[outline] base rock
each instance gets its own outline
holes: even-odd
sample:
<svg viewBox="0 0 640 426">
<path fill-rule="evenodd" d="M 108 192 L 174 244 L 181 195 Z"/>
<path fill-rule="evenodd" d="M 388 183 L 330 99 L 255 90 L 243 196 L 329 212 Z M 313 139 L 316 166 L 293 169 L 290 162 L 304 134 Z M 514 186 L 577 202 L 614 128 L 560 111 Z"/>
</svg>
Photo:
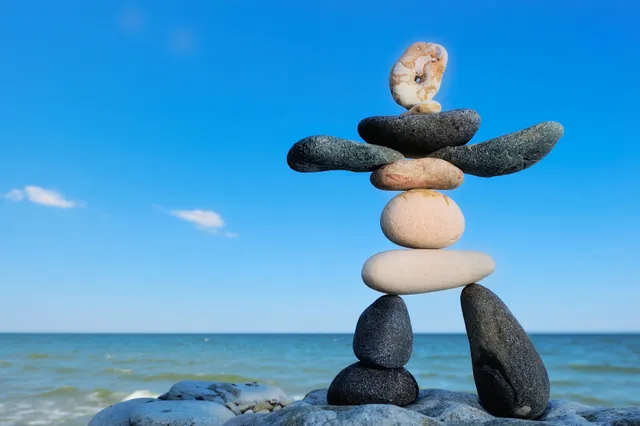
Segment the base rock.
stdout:
<svg viewBox="0 0 640 426">
<path fill-rule="evenodd" d="M 403 408 L 391 405 L 331 406 L 327 404 L 327 389 L 319 389 L 308 393 L 303 400 L 294 402 L 270 414 L 241 414 L 225 422 L 223 426 L 316 426 L 327 425 L 360 426 L 378 425 L 389 426 L 461 426 L 465 425 L 492 426 L 496 425 L 517 426 L 640 426 L 640 407 L 618 408 L 597 408 L 565 400 L 551 400 L 542 416 L 536 421 L 495 417 L 485 411 L 479 403 L 477 395 L 473 394 L 433 389 L 421 390 L 415 402 Z M 119 403 L 103 410 L 92 419 L 89 426 L 130 426 L 129 414 L 137 408 L 154 400 L 147 398 Z M 189 403 L 208 402 L 190 400 L 185 402 Z"/>
</svg>

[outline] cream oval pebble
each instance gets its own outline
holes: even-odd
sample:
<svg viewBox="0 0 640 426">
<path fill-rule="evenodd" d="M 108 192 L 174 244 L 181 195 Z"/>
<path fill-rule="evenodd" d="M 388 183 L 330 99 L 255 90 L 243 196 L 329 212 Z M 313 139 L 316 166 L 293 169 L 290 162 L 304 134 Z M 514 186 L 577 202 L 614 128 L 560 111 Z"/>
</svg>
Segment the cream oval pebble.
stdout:
<svg viewBox="0 0 640 426">
<path fill-rule="evenodd" d="M 491 257 L 481 252 L 453 250 L 416 249 L 418 250 L 392 250 L 376 254 L 366 261 L 362 270 L 362 278 L 365 284 L 372 289 L 386 294 L 401 295 L 419 294 L 444 290 L 475 283 L 490 275 L 495 270 L 495 263 Z"/>
<path fill-rule="evenodd" d="M 413 189 L 432 189 L 449 190 L 457 188 L 463 183 L 464 177 L 464 173 L 459 169 L 446 161 L 434 158 L 421 158 L 417 159 L 401 160 L 383 166 L 372 173 L 370 177 L 371 182 L 377 189 L 399 191 Z"/>
<path fill-rule="evenodd" d="M 407 248 L 436 249 L 448 247 L 458 241 L 464 232 L 465 224 L 464 216 L 455 202 L 445 195 L 438 192 L 424 189 L 414 189 L 402 193 L 390 200 L 383 210 L 380 221 L 382 231 L 387 238 L 394 243 Z"/>
</svg>

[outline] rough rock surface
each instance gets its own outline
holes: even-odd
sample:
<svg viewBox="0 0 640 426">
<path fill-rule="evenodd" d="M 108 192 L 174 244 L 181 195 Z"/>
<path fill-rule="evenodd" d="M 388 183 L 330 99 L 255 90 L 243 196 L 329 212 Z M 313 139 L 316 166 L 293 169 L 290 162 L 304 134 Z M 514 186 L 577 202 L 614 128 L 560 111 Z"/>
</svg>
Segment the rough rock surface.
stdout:
<svg viewBox="0 0 640 426">
<path fill-rule="evenodd" d="M 358 125 L 358 132 L 363 139 L 370 144 L 384 146 L 400 152 L 410 158 L 418 158 L 425 157 L 445 147 L 460 146 L 470 141 L 480 127 L 480 116 L 476 111 L 469 109 L 460 109 L 431 114 L 394 116 L 377 116 L 365 118 Z"/>
<path fill-rule="evenodd" d="M 129 416 L 132 411 L 139 406 L 157 400 L 153 398 L 135 398 L 127 401 L 112 405 L 102 410 L 91 419 L 88 426 L 130 426 Z"/>
<path fill-rule="evenodd" d="M 315 426 L 406 426 L 440 426 L 442 423 L 415 412 L 391 405 L 342 406 L 312 405 L 305 403 L 296 403 L 296 405 L 280 412 L 262 416 L 254 414 L 249 416 L 245 415 L 236 417 L 225 424 L 225 426 Z"/>
<path fill-rule="evenodd" d="M 561 400 L 550 400 L 546 410 L 537 421 L 494 417 L 485 411 L 479 403 L 477 395 L 433 389 L 420 390 L 417 401 L 403 408 L 391 405 L 327 406 L 327 389 L 319 389 L 308 393 L 302 401 L 298 401 L 270 414 L 244 414 L 230 419 L 223 425 L 228 426 L 315 426 L 330 425 L 359 426 L 379 425 L 388 426 L 428 426 L 432 425 L 453 426 L 473 425 L 486 426 L 496 425 L 521 426 L 640 426 L 640 407 L 618 408 L 597 408 L 573 402 Z M 131 426 L 128 415 L 135 407 L 156 399 L 143 398 L 114 405 L 103 410 L 90 421 L 89 426 Z M 186 401 L 194 404 L 202 401 Z"/>
<path fill-rule="evenodd" d="M 134 408 L 129 416 L 130 426 L 137 426 L 221 426 L 231 419 L 235 417 L 234 413 L 226 407 L 220 404 L 208 401 L 169 401 L 158 400 L 145 404 L 141 404 Z"/>
<path fill-rule="evenodd" d="M 491 426 L 496 425 L 519 426 L 594 426 L 640 426 L 640 407 L 620 408 L 598 408 L 563 400 L 551 400 L 547 409 L 538 420 L 528 420 L 508 418 L 499 418 L 487 413 L 479 403 L 477 395 L 473 394 L 433 389 L 425 389 L 420 391 L 417 401 L 403 408 L 393 407 L 393 415 L 398 421 L 379 422 L 369 424 L 413 426 L 433 425 L 454 426 L 468 425 Z M 290 407 L 281 412 L 281 417 L 276 418 L 274 414 L 254 419 L 254 423 L 244 423 L 241 416 L 228 423 L 229 426 L 252 425 L 262 426 L 273 425 L 291 426 L 298 425 L 320 425 L 328 423 L 319 422 L 311 423 L 318 414 L 310 415 L 308 424 L 303 413 L 311 413 L 307 407 L 315 406 L 323 411 L 339 408 L 347 410 L 341 412 L 340 417 L 345 423 L 338 423 L 345 426 L 362 425 L 371 420 L 371 415 L 379 415 L 379 405 L 345 407 L 325 406 L 327 389 L 319 389 L 309 393 L 303 400 L 293 404 L 290 409 L 297 414 L 286 415 Z M 415 412 L 422 415 L 418 417 L 407 417 L 404 412 Z"/>
<path fill-rule="evenodd" d="M 461 294 L 461 305 L 470 347 L 475 382 L 481 404 L 489 412 L 497 416 L 530 419 L 537 419 L 546 409 L 550 394 L 550 384 L 546 369 L 539 355 L 527 334 L 506 306 L 493 292 L 478 284 L 470 284 L 464 288 Z"/>
<path fill-rule="evenodd" d="M 287 400 L 288 398 L 284 391 L 277 387 L 256 382 L 252 383 L 239 383 L 213 382 L 189 380 L 174 384 L 164 398 L 168 400 L 188 400 L 192 399 L 205 400 L 216 402 L 223 404 L 231 402 L 240 404 L 247 403 L 251 403 L 256 404 L 260 402 L 272 400 L 278 402 Z"/>
<path fill-rule="evenodd" d="M 356 325 L 353 342 L 353 350 L 355 355 L 363 364 L 388 368 L 399 368 L 404 367 L 411 357 L 413 345 L 413 332 L 407 307 L 403 299 L 398 296 L 392 296 L 386 295 L 379 298 L 362 313 Z"/>
<path fill-rule="evenodd" d="M 290 168 L 298 172 L 315 172 L 335 170 L 343 170 L 355 172 L 364 172 L 373 171 L 386 164 L 405 159 L 402 154 L 390 148 L 347 140 L 331 136 L 311 136 L 297 142 L 292 146 L 287 155 L 287 162 Z"/>
<path fill-rule="evenodd" d="M 330 405 L 390 404 L 404 406 L 414 402 L 417 397 L 419 389 L 414 377 L 405 368 L 389 369 L 368 367 L 359 362 L 344 368 L 333 380 L 328 391 L 327 400 Z"/>
<path fill-rule="evenodd" d="M 447 147 L 432 153 L 430 157 L 442 159 L 449 162 L 459 168 L 465 173 L 481 177 L 493 177 L 515 173 L 530 167 L 544 158 L 553 148 L 563 134 L 563 128 L 561 124 L 554 122 L 543 122 L 525 129 L 498 137 L 481 143 L 463 146 Z"/>
</svg>

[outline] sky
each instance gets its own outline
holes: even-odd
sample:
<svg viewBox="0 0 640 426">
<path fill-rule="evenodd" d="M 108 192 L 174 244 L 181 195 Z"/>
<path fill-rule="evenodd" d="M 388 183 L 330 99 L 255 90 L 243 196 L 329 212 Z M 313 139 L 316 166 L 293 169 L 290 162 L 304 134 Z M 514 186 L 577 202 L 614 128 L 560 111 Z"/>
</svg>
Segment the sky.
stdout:
<svg viewBox="0 0 640 426">
<path fill-rule="evenodd" d="M 360 141 L 356 124 L 367 116 L 401 114 L 388 89 L 388 72 L 407 46 L 419 40 L 445 45 L 450 58 L 437 99 L 445 109 L 473 108 L 483 117 L 472 144 L 548 120 L 561 122 L 566 132 L 555 148 L 541 163 L 516 174 L 486 179 L 467 175 L 461 188 L 447 192 L 465 214 L 466 232 L 453 249 L 484 251 L 496 260 L 496 272 L 481 282 L 501 297 L 528 332 L 640 332 L 640 281 L 637 267 L 640 251 L 637 130 L 640 64 L 637 54 L 639 5 L 625 1 L 454 1 L 419 4 L 372 0 L 304 2 L 211 0 L 174 2 L 72 1 L 4 1 L 0 6 L 0 223 L 0 332 L 352 332 L 360 313 L 380 295 L 361 283 L 362 263 L 377 252 L 399 248 L 385 239 L 378 224 L 382 208 L 397 193 L 376 190 L 369 182 L 369 174 L 341 171 L 301 174 L 288 169 L 285 156 L 293 143 L 309 135 L 324 134 Z M 415 332 L 464 332 L 458 289 L 405 297 Z"/>
</svg>

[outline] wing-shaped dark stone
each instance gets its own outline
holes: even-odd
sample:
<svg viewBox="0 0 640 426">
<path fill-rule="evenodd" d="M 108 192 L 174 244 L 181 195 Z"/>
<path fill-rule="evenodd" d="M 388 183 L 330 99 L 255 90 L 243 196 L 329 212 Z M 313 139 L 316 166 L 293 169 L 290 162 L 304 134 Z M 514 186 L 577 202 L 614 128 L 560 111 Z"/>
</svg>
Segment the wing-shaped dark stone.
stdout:
<svg viewBox="0 0 640 426">
<path fill-rule="evenodd" d="M 413 403 L 417 398 L 419 390 L 415 378 L 405 368 L 393 369 L 367 367 L 359 362 L 346 367 L 335 377 L 328 390 L 327 400 L 330 405 L 353 405 L 376 404 L 389 404 L 403 406 Z"/>
<path fill-rule="evenodd" d="M 456 166 L 465 173 L 481 177 L 491 177 L 512 174 L 530 167 L 537 163 L 551 151 L 563 134 L 563 126 L 556 122 L 543 122 L 525 129 L 498 137 L 481 143 L 455 147 L 446 147 L 428 156 L 445 160 Z"/>
<path fill-rule="evenodd" d="M 379 298 L 364 311 L 359 318 L 354 334 L 353 345 L 354 354 L 364 365 L 390 368 L 402 368 L 409 360 L 412 352 L 413 334 L 408 310 L 402 298 L 398 296 L 385 295 Z"/>
<path fill-rule="evenodd" d="M 542 415 L 547 406 L 550 394 L 550 384 L 546 369 L 536 349 L 524 330 L 506 306 L 493 292 L 478 284 L 470 284 L 463 289 L 461 296 L 461 303 L 471 354 L 475 382 L 480 402 L 487 411 L 495 416 L 528 419 L 534 419 Z"/>
<path fill-rule="evenodd" d="M 444 147 L 463 145 L 470 141 L 480 127 L 480 116 L 476 111 L 469 109 L 459 109 L 439 113 L 398 116 L 376 116 L 363 119 L 358 126 L 358 133 L 367 143 L 388 147 L 400 152 L 410 158 L 419 158 L 424 157 Z"/>
<path fill-rule="evenodd" d="M 300 172 L 315 172 L 335 170 L 343 170 L 355 172 L 369 172 L 389 163 L 404 159 L 402 154 L 390 148 L 352 141 L 331 136 L 318 135 L 305 138 L 295 143 L 289 151 L 287 157 L 287 162 L 291 169 Z"/>
</svg>

